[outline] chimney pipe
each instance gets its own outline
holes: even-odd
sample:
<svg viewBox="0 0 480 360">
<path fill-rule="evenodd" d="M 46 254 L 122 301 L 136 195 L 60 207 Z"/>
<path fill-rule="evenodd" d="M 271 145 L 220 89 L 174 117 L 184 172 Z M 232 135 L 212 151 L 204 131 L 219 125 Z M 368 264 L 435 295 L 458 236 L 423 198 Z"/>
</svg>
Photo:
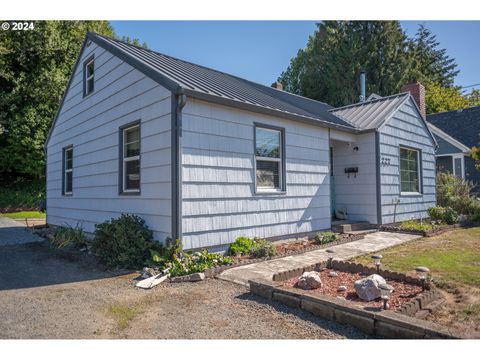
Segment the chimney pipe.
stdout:
<svg viewBox="0 0 480 360">
<path fill-rule="evenodd" d="M 361 91 L 360 98 L 360 102 L 365 102 L 366 98 L 366 80 L 365 73 L 363 70 L 360 75 L 360 87 Z"/>
</svg>

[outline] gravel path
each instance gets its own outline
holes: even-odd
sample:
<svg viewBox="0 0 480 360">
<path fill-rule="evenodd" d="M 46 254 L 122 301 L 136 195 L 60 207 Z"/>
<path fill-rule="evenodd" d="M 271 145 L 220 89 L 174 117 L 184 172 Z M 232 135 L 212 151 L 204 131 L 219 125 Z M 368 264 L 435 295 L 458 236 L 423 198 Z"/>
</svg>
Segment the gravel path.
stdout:
<svg viewBox="0 0 480 360">
<path fill-rule="evenodd" d="M 51 250 L 43 242 L 30 244 L 0 247 L 0 272 L 4 287 L 0 287 L 0 338 L 180 338 L 184 339 L 227 338 L 231 339 L 248 338 L 307 338 L 316 339 L 365 338 L 363 334 L 353 328 L 322 320 L 311 315 L 249 294 L 245 287 L 219 280 L 209 280 L 197 283 L 163 284 L 149 291 L 134 288 L 134 274 L 116 276 L 68 257 Z M 16 283 L 12 277 L 16 270 L 18 274 Z M 33 263 L 28 267 L 24 267 L 27 262 Z M 20 258 L 26 259 L 22 264 Z"/>
<path fill-rule="evenodd" d="M 28 231 L 26 225 L 20 221 L 15 220 L 0 216 L 0 246 L 4 245 L 23 244 L 27 243 L 34 242 L 42 241 L 43 239 L 35 235 Z"/>
</svg>

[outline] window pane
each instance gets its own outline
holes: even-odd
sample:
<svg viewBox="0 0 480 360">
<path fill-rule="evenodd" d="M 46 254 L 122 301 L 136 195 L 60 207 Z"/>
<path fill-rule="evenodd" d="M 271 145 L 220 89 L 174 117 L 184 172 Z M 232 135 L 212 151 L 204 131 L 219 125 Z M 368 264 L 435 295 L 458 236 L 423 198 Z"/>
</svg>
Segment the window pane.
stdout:
<svg viewBox="0 0 480 360">
<path fill-rule="evenodd" d="M 73 165 L 73 150 L 71 149 L 67 149 L 69 150 L 65 150 L 65 168 L 68 169 L 72 169 Z"/>
<path fill-rule="evenodd" d="M 256 164 L 257 187 L 270 188 L 274 189 L 276 188 L 280 188 L 279 163 L 274 161 L 264 161 L 258 160 Z"/>
<path fill-rule="evenodd" d="M 93 75 L 94 73 L 94 63 L 93 61 L 87 64 L 87 78 Z"/>
<path fill-rule="evenodd" d="M 124 157 L 129 157 L 136 156 L 140 154 L 140 136 L 139 127 L 135 127 L 135 128 L 125 130 L 124 137 L 125 135 L 124 142 Z"/>
<path fill-rule="evenodd" d="M 72 192 L 73 173 L 70 171 L 65 173 L 65 192 L 68 193 Z"/>
<path fill-rule="evenodd" d="M 92 77 L 91 79 L 87 80 L 87 87 L 86 91 L 88 95 L 89 94 L 93 92 L 94 88 L 94 81 Z"/>
<path fill-rule="evenodd" d="M 400 148 L 400 169 L 401 191 L 404 192 L 419 192 L 419 180 L 418 153 L 416 150 Z"/>
<path fill-rule="evenodd" d="M 140 161 L 138 160 L 133 160 L 129 161 L 125 161 L 125 176 L 124 180 L 125 184 L 125 189 L 127 190 L 138 189 L 140 188 Z"/>
<path fill-rule="evenodd" d="M 261 128 L 256 127 L 256 156 L 265 157 L 280 158 L 280 137 L 281 133 L 280 131 Z"/>
</svg>

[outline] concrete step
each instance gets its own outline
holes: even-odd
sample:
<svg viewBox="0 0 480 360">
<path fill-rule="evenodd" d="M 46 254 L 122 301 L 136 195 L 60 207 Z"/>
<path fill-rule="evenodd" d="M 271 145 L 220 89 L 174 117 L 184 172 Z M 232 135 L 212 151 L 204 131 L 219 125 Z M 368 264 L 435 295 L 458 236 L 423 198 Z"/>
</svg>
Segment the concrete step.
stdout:
<svg viewBox="0 0 480 360">
<path fill-rule="evenodd" d="M 373 229 L 370 223 L 365 221 L 366 222 L 356 222 L 340 223 L 332 224 L 332 231 L 340 233 L 344 233 L 356 231 L 361 231 Z"/>
<path fill-rule="evenodd" d="M 425 319 L 431 312 L 427 310 L 421 310 L 415 313 L 415 317 L 419 319 Z"/>
</svg>

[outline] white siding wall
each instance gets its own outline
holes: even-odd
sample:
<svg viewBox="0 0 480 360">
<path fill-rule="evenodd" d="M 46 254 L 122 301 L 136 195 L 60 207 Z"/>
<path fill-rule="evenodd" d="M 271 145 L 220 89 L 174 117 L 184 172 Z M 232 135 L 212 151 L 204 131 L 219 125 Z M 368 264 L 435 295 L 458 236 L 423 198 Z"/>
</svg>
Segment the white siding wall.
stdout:
<svg viewBox="0 0 480 360">
<path fill-rule="evenodd" d="M 366 134 L 358 135 L 355 142 L 348 143 L 346 142 L 332 141 L 333 153 L 333 168 L 335 187 L 336 209 L 346 208 L 350 220 L 367 221 L 373 224 L 377 223 L 376 171 L 375 140 L 375 133 L 368 133 Z M 358 172 L 355 177 L 353 174 L 347 175 L 343 170 L 348 167 L 358 167 Z M 352 150 L 354 146 L 358 146 L 358 153 Z"/>
<path fill-rule="evenodd" d="M 240 235 L 267 237 L 279 236 L 330 228 L 330 218 L 328 130 L 240 110 L 189 99 L 183 111 L 183 136 L 182 140 L 183 182 L 182 194 L 183 200 L 183 240 L 185 248 L 192 248 L 223 245 L 233 242 Z M 254 195 L 254 122 L 284 127 L 286 132 L 286 149 L 287 191 L 286 195 Z"/>
<path fill-rule="evenodd" d="M 400 199 L 396 212 L 396 222 L 413 218 L 427 217 L 427 208 L 434 206 L 436 202 L 435 187 L 435 160 L 434 145 L 410 98 L 397 112 L 394 116 L 379 129 L 380 135 L 380 157 L 390 159 L 390 166 L 380 166 L 381 181 L 382 224 L 392 223 L 394 219 L 394 206 L 391 202 L 395 199 Z M 423 194 L 419 196 L 400 196 L 399 156 L 399 145 L 404 145 L 421 150 L 423 182 Z"/>
<path fill-rule="evenodd" d="M 47 223 L 59 225 L 69 224 L 75 226 L 78 222 L 88 232 L 94 232 L 94 224 L 119 216 L 123 212 L 134 213 L 144 218 L 158 240 L 162 240 L 171 233 L 171 115 L 171 93 L 155 82 L 110 53 L 92 43 L 89 47 L 85 48 L 66 97 L 48 145 L 47 172 Z M 119 126 L 141 119 L 141 196 L 120 196 L 118 192 L 119 170 Z M 73 196 L 62 196 L 62 147 L 73 144 Z M 82 67 L 84 60 L 95 53 L 95 92 L 83 99 Z"/>
</svg>

